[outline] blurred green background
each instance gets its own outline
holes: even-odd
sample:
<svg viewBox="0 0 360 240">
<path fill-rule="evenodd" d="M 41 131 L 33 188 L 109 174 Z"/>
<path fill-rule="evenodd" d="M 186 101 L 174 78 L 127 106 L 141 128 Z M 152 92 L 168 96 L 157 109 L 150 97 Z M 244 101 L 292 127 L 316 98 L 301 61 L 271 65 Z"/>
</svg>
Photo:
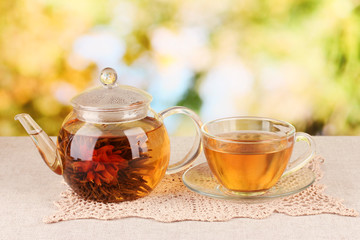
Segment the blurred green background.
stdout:
<svg viewBox="0 0 360 240">
<path fill-rule="evenodd" d="M 360 135 L 360 1 L 342 0 L 224 0 L 220 1 L 198 0 L 165 1 L 115 0 L 102 1 L 90 0 L 63 1 L 59 0 L 13 0 L 0 2 L 0 136 L 26 135 L 20 124 L 13 120 L 16 114 L 24 112 L 29 113 L 49 135 L 57 135 L 63 120 L 70 110 L 69 101 L 76 94 L 90 87 L 98 85 L 98 75 L 103 67 L 112 67 L 117 70 L 121 83 L 135 86 L 150 92 L 154 96 L 153 108 L 158 111 L 174 105 L 182 105 L 194 109 L 204 121 L 226 116 L 243 115 L 269 116 L 292 122 L 298 130 L 317 135 Z M 173 134 L 180 134 L 188 130 L 173 123 Z"/>
</svg>

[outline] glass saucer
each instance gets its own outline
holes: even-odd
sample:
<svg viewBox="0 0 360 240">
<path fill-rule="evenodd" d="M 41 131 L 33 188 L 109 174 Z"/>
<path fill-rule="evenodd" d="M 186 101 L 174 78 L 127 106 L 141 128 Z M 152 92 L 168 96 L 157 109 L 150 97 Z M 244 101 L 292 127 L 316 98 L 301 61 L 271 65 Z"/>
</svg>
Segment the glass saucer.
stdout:
<svg viewBox="0 0 360 240">
<path fill-rule="evenodd" d="M 209 167 L 207 163 L 205 162 L 200 164 L 189 169 L 183 174 L 182 179 L 185 185 L 191 190 L 195 192 L 209 197 L 216 198 L 234 200 L 239 200 L 254 199 L 263 200 L 270 199 L 287 196 L 297 193 L 305 189 L 313 184 L 315 180 L 315 174 L 309 169 L 305 167 L 295 172 L 281 178 L 275 186 L 259 195 L 254 195 L 234 194 L 228 191 L 224 191 L 222 187 L 213 176 Z"/>
</svg>

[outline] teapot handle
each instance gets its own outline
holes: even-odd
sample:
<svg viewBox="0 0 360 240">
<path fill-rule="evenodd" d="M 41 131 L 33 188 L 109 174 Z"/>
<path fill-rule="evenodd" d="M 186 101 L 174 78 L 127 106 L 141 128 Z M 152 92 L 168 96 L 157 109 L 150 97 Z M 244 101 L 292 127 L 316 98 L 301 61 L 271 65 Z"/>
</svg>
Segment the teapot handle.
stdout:
<svg viewBox="0 0 360 240">
<path fill-rule="evenodd" d="M 187 168 L 192 164 L 199 155 L 201 151 L 201 145 L 200 130 L 202 123 L 199 117 L 196 113 L 186 107 L 176 106 L 164 110 L 159 113 L 160 115 L 163 119 L 174 114 L 183 114 L 188 116 L 193 120 L 195 127 L 196 131 L 195 140 L 190 150 L 185 156 L 183 159 L 171 165 L 169 165 L 166 174 L 172 174 L 178 172 Z"/>
</svg>

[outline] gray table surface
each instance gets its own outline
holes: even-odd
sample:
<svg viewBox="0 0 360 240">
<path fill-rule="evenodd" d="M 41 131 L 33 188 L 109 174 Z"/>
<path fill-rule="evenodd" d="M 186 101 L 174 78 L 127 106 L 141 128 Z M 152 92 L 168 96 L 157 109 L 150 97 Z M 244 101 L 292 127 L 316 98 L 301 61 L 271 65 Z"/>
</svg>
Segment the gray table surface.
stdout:
<svg viewBox="0 0 360 240">
<path fill-rule="evenodd" d="M 95 220 L 78 220 L 61 222 L 53 224 L 46 224 L 42 222 L 42 218 L 56 212 L 53 202 L 65 188 L 62 183 L 62 177 L 51 172 L 42 161 L 39 154 L 29 137 L 0 137 L 0 239 L 158 239 L 314 239 L 360 239 L 360 217 L 346 217 L 328 214 L 309 216 L 293 217 L 275 213 L 268 218 L 261 220 L 239 218 L 224 222 L 206 222 L 188 221 L 172 223 L 163 223 L 148 219 L 130 218 L 109 221 Z M 326 193 L 344 200 L 345 206 L 360 210 L 360 137 L 349 137 L 314 137 L 317 145 L 317 152 L 326 158 L 323 168 L 325 175 L 321 182 L 327 185 Z M 176 141 L 185 141 L 182 137 Z"/>
</svg>

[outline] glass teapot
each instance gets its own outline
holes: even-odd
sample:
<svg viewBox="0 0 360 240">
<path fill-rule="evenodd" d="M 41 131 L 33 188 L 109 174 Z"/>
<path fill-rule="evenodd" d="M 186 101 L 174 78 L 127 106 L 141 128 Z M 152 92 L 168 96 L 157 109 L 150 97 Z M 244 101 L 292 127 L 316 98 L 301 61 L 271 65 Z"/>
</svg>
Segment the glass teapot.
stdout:
<svg viewBox="0 0 360 240">
<path fill-rule="evenodd" d="M 62 175 L 69 186 L 79 195 L 87 199 L 108 202 L 116 202 L 136 199 L 147 195 L 153 190 L 163 177 L 165 173 L 170 174 L 180 171 L 188 167 L 199 155 L 201 143 L 199 134 L 201 122 L 198 116 L 190 109 L 183 107 L 173 107 L 156 114 L 149 105 L 153 97 L 144 91 L 130 86 L 118 85 L 116 72 L 109 67 L 101 71 L 100 80 L 103 86 L 88 90 L 74 97 L 71 101 L 73 108 L 72 112 L 67 116 L 63 123 L 57 139 L 57 146 L 29 115 L 24 113 L 16 115 L 15 119 L 19 120 L 32 139 L 48 167 L 56 173 Z M 177 112 L 191 117 L 195 124 L 196 134 L 193 146 L 183 159 L 175 164 L 169 165 L 170 153 L 170 143 L 168 135 L 163 123 L 163 119 Z"/>
</svg>

